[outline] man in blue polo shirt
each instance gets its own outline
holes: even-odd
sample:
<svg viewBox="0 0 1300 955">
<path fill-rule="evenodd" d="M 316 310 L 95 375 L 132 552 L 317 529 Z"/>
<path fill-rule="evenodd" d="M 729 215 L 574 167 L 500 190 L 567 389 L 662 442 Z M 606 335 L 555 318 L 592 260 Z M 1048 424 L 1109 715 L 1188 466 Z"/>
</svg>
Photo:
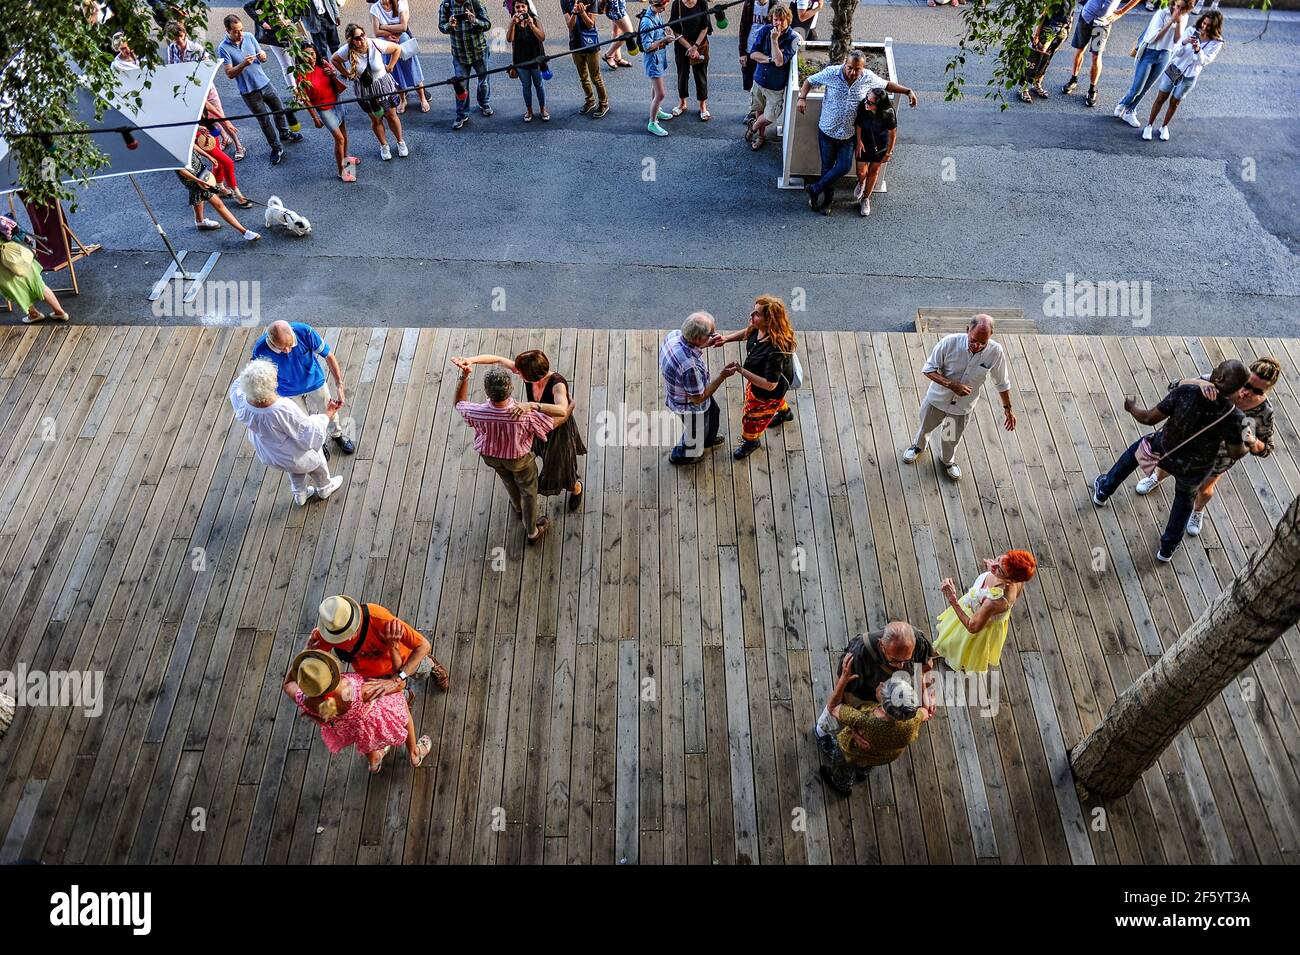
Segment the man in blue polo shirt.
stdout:
<svg viewBox="0 0 1300 955">
<path fill-rule="evenodd" d="M 276 366 L 278 375 L 277 391 L 280 396 L 297 399 L 310 414 L 323 413 L 332 398 L 319 359 L 323 359 L 334 381 L 338 400 L 346 403 L 346 394 L 340 365 L 328 345 L 314 328 L 305 323 L 281 321 L 272 323 L 254 345 L 251 357 L 270 361 Z M 329 434 L 345 454 L 352 454 L 355 450 L 355 443 L 345 435 L 337 415 L 329 423 Z"/>
<path fill-rule="evenodd" d="M 282 140 L 296 143 L 304 140 L 302 132 L 293 132 L 290 127 L 299 125 L 294 112 L 284 112 L 284 106 L 261 65 L 268 56 L 253 36 L 244 32 L 239 16 L 231 14 L 225 17 L 224 22 L 227 34 L 217 48 L 217 54 L 226 63 L 225 75 L 236 82 L 239 93 L 251 112 L 255 114 L 264 135 L 272 149 L 271 164 L 279 164 L 283 158 Z"/>
</svg>

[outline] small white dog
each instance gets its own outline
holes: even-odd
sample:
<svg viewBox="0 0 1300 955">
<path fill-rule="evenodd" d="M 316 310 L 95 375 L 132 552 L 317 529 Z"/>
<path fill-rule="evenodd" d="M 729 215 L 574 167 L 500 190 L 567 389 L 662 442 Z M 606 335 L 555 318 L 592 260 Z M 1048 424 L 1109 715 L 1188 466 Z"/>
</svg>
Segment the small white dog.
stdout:
<svg viewBox="0 0 1300 955">
<path fill-rule="evenodd" d="M 286 207 L 278 196 L 271 195 L 266 203 L 265 220 L 265 226 L 269 228 L 276 226 L 282 227 L 296 236 L 305 236 L 311 233 L 312 227 L 307 218 Z"/>
</svg>

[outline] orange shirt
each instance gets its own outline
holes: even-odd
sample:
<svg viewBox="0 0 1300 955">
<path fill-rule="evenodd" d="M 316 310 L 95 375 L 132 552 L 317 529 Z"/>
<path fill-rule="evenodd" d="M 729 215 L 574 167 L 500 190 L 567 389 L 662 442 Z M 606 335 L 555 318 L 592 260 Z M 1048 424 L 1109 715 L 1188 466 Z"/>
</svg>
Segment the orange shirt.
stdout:
<svg viewBox="0 0 1300 955">
<path fill-rule="evenodd" d="M 383 678 L 395 675 L 390 647 L 383 637 L 383 630 L 389 622 L 398 619 L 388 609 L 376 604 L 362 604 L 362 626 L 357 638 L 347 644 L 333 645 L 326 642 L 319 635 L 319 631 L 314 631 L 308 645 L 309 649 L 333 650 L 345 662 L 350 662 L 353 670 L 365 678 Z M 421 634 L 408 624 L 399 620 L 405 630 L 396 648 L 403 665 L 414 650 L 420 647 L 424 639 Z"/>
</svg>

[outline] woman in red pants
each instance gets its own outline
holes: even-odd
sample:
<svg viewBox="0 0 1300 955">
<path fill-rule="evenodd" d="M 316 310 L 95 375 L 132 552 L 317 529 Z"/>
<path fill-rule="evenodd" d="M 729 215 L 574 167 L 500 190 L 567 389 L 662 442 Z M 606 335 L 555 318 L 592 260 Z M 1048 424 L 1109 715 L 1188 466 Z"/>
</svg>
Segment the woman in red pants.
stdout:
<svg viewBox="0 0 1300 955">
<path fill-rule="evenodd" d="M 220 142 L 207 126 L 201 124 L 196 130 L 195 143 L 195 150 L 211 164 L 214 176 L 218 183 L 231 191 L 235 198 L 235 204 L 242 208 L 250 208 L 253 203 L 242 195 L 238 187 L 233 159 L 221 149 Z M 205 106 L 203 119 L 211 123 L 214 119 Z"/>
</svg>

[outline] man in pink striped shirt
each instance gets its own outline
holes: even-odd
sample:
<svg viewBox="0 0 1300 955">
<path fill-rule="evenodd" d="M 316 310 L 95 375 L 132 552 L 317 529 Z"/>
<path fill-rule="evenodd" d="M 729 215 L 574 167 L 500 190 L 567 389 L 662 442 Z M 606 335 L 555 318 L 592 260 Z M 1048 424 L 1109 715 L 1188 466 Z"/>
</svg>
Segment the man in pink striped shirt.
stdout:
<svg viewBox="0 0 1300 955">
<path fill-rule="evenodd" d="M 541 539 L 551 525 L 548 517 L 537 518 L 538 490 L 538 471 L 533 450 L 534 439 L 544 437 L 567 418 L 574 406 L 572 400 L 568 408 L 536 402 L 515 402 L 511 396 L 513 384 L 505 368 L 495 367 L 487 371 L 484 381 L 487 403 L 471 403 L 467 399 L 471 367 L 467 361 L 453 359 L 461 374 L 455 396 L 456 410 L 475 431 L 474 446 L 488 466 L 496 472 L 507 489 L 513 510 L 519 514 L 528 533 L 527 541 L 530 545 Z"/>
</svg>

